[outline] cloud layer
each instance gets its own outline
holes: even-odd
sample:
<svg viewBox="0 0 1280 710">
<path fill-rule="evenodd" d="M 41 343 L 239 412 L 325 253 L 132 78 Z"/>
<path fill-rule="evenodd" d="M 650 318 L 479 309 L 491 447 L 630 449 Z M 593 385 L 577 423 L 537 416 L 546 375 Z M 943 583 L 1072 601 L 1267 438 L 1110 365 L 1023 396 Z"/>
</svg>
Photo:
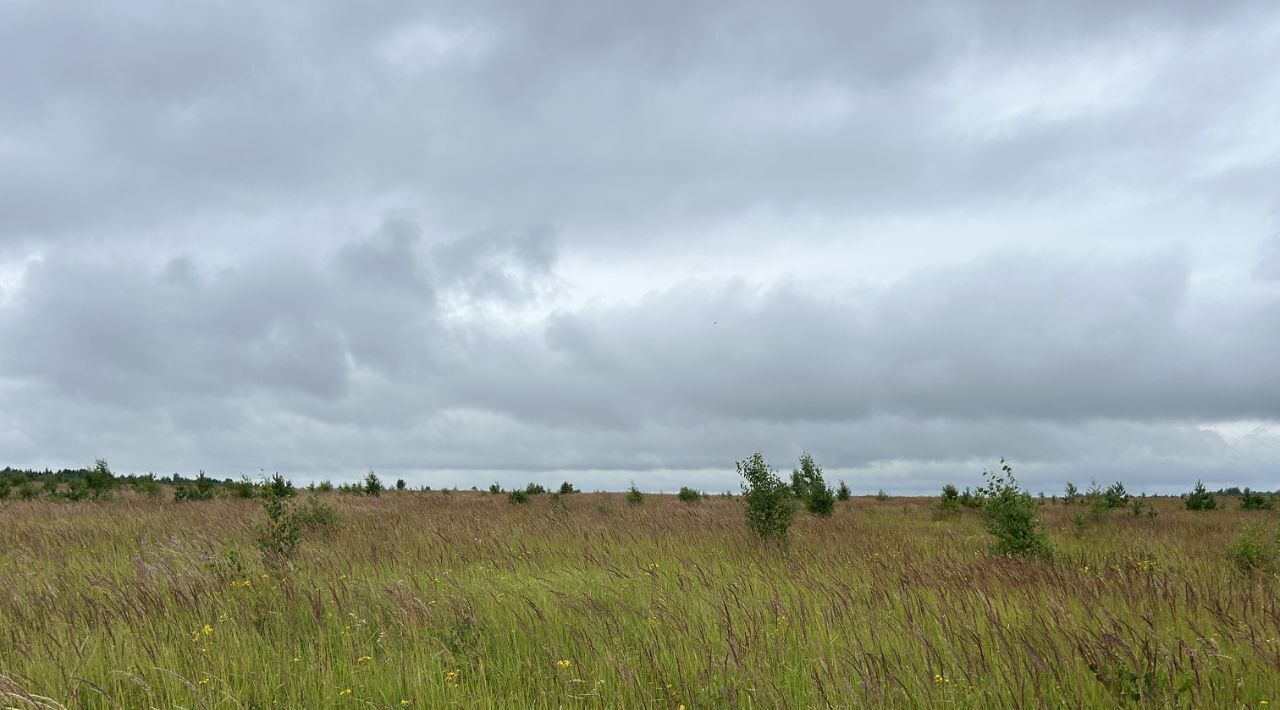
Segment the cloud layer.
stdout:
<svg viewBox="0 0 1280 710">
<path fill-rule="evenodd" d="M 588 487 L 732 487 L 732 460 L 760 447 L 781 467 L 807 448 L 830 469 L 868 487 L 927 491 L 943 480 L 968 481 L 1004 454 L 1036 485 L 1122 476 L 1132 489 L 1179 490 L 1195 478 L 1276 488 L 1280 447 L 1280 219 L 1280 82 L 1264 69 L 1280 61 L 1280 15 L 1266 3 L 1079 3 L 1070 7 L 971 2 L 888 12 L 875 3 L 618 5 L 496 4 L 265 7 L 233 3 L 178 13 L 160 3 L 85 9 L 17 2 L 0 16 L 0 330 L 0 452 L 14 465 L 77 465 L 101 455 L 123 470 L 287 471 L 298 477 L 352 477 L 369 466 L 430 484 L 572 476 Z"/>
</svg>

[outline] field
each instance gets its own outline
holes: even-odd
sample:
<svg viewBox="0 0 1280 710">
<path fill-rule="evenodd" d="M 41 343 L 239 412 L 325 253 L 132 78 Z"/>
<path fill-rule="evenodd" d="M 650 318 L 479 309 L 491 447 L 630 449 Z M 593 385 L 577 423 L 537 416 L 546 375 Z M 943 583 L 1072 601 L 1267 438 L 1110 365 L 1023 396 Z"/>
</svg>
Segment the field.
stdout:
<svg viewBox="0 0 1280 710">
<path fill-rule="evenodd" d="M 977 512 L 935 521 L 928 498 L 858 499 L 840 503 L 830 520 L 800 515 L 785 548 L 755 540 L 744 525 L 741 500 L 715 497 L 691 503 L 653 494 L 632 506 L 619 494 L 536 495 L 527 505 L 510 505 L 504 495 L 389 491 L 378 497 L 321 495 L 338 512 L 335 524 L 308 532 L 289 568 L 265 564 L 253 539 L 264 518 L 261 501 L 226 499 L 182 503 L 125 492 L 106 502 L 0 501 L 0 695 L 13 707 L 361 708 L 750 707 L 1258 707 L 1280 702 L 1280 597 L 1275 576 L 1241 574 L 1227 562 L 1225 550 L 1249 522 L 1275 528 L 1275 513 L 1241 511 L 1225 497 L 1216 511 L 1187 512 L 1178 499 L 1153 499 L 1158 517 L 1136 517 L 1123 508 L 1079 530 L 1071 518 L 1084 508 L 1048 503 L 1039 510 L 1059 554 L 1048 563 L 994 558 Z"/>
</svg>

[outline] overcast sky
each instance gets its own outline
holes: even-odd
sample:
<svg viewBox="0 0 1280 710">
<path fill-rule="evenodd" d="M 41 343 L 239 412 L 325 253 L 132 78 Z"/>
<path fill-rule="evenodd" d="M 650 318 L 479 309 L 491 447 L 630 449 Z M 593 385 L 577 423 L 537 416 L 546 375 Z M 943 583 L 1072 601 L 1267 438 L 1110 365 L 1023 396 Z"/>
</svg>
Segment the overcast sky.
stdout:
<svg viewBox="0 0 1280 710">
<path fill-rule="evenodd" d="M 65 467 L 106 457 L 118 472 L 288 473 L 296 480 L 355 478 L 368 469 L 430 486 L 572 481 L 587 489 L 737 488 L 732 462 L 759 448 L 781 470 L 805 450 L 857 492 L 933 492 L 944 480 L 971 486 L 1004 455 L 1032 489 L 1122 479 L 1131 490 L 1184 491 L 1195 481 L 1280 488 L 1280 6 L 1262 2 L 533 2 L 71 2 L 10 0 L 0 8 L 0 465 Z"/>
</svg>

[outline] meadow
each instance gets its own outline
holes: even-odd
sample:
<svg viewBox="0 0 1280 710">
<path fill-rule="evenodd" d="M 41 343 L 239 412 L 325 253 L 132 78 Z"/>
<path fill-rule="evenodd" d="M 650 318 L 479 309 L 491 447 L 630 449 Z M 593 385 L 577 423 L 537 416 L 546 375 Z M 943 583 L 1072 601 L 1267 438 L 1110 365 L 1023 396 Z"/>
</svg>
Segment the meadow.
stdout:
<svg viewBox="0 0 1280 710">
<path fill-rule="evenodd" d="M 1248 525 L 1275 537 L 1275 511 L 1242 511 L 1227 497 L 1212 511 L 1189 511 L 1178 498 L 1146 498 L 1158 515 L 1133 515 L 1123 508 L 1080 525 L 1081 506 L 1046 503 L 1037 511 L 1057 551 L 1048 561 L 990 555 L 991 538 L 975 510 L 938 517 L 935 498 L 855 498 L 837 503 L 831 518 L 799 514 L 785 544 L 759 540 L 745 526 L 741 498 L 712 497 L 689 501 L 653 494 L 632 505 L 623 494 L 536 495 L 525 505 L 483 492 L 386 491 L 379 496 L 317 494 L 336 514 L 332 524 L 309 530 L 286 565 L 264 559 L 254 538 L 265 517 L 261 500 L 228 498 L 182 502 L 125 491 L 103 501 L 0 500 L 0 706 L 116 708 L 739 708 L 1264 707 L 1280 703 L 1280 588 L 1273 571 L 1246 573 L 1230 563 L 1226 550 Z"/>
</svg>

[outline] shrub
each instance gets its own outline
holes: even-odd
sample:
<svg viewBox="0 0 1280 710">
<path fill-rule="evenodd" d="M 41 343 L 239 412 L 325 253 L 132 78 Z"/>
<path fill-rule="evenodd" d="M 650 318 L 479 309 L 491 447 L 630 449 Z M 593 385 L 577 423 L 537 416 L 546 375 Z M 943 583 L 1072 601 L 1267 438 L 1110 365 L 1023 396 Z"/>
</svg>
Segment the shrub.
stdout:
<svg viewBox="0 0 1280 710">
<path fill-rule="evenodd" d="M 1121 482 L 1116 482 L 1107 488 L 1103 495 L 1103 499 L 1107 509 L 1111 509 L 1123 507 L 1127 505 L 1130 497 L 1125 488 Z"/>
<path fill-rule="evenodd" d="M 973 509 L 980 508 L 984 505 L 984 500 L 981 494 L 975 494 L 967 487 L 959 496 L 959 502 L 962 507 Z"/>
<path fill-rule="evenodd" d="M 60 487 L 58 480 L 56 478 L 50 477 L 45 479 L 43 485 L 46 496 L 53 498 L 57 497 L 59 493 Z"/>
<path fill-rule="evenodd" d="M 562 495 L 571 494 L 579 492 L 570 482 L 566 481 L 561 484 L 558 492 Z"/>
<path fill-rule="evenodd" d="M 747 480 L 743 485 L 743 495 L 746 502 L 746 519 L 749 528 L 761 538 L 780 540 L 785 539 L 795 513 L 796 503 L 792 488 L 785 483 L 764 460 L 761 452 L 755 452 L 747 458 L 736 463 L 737 472 Z"/>
<path fill-rule="evenodd" d="M 105 459 L 98 458 L 92 468 L 85 470 L 83 477 L 91 497 L 97 499 L 110 497 L 110 493 L 116 484 L 116 480 Z"/>
<path fill-rule="evenodd" d="M 318 492 L 329 492 L 333 491 L 334 487 L 331 481 L 327 480 L 320 482 L 317 488 Z"/>
<path fill-rule="evenodd" d="M 267 517 L 266 522 L 258 527 L 256 541 L 266 563 L 275 566 L 283 564 L 292 558 L 304 531 L 318 527 L 327 527 L 336 523 L 336 513 L 332 507 L 321 503 L 315 497 L 309 497 L 305 506 L 292 503 L 293 492 L 290 485 L 288 494 L 276 495 L 284 489 L 278 486 L 265 486 L 263 507 Z M 283 480 L 277 473 L 272 482 Z"/>
<path fill-rule="evenodd" d="M 152 472 L 144 475 L 136 477 L 132 483 L 133 489 L 150 497 L 157 497 L 161 493 L 162 487 L 160 483 Z"/>
<path fill-rule="evenodd" d="M 955 516 L 961 514 L 960 493 L 955 485 L 948 483 L 943 486 L 934 514 L 934 518 L 938 519 Z"/>
<path fill-rule="evenodd" d="M 363 487 L 363 494 L 370 496 L 380 496 L 383 486 L 379 478 L 374 471 L 370 470 L 365 477 Z"/>
<path fill-rule="evenodd" d="M 1216 508 L 1216 497 L 1212 494 L 1207 492 L 1203 483 L 1198 480 L 1192 492 L 1186 495 L 1184 502 L 1185 506 L 1188 510 L 1196 511 L 1211 510 Z"/>
<path fill-rule="evenodd" d="M 407 487 L 407 482 L 403 479 L 397 479 L 395 483 L 395 487 L 397 491 L 404 491 Z"/>
<path fill-rule="evenodd" d="M 843 480 L 840 480 L 836 493 L 836 498 L 840 501 L 848 501 L 851 497 L 851 490 Z"/>
<path fill-rule="evenodd" d="M 293 498 L 296 494 L 291 481 L 282 477 L 279 473 L 275 473 L 272 478 L 265 482 L 264 481 L 262 493 L 264 498 Z"/>
<path fill-rule="evenodd" d="M 542 485 L 531 482 L 524 489 L 525 493 L 530 496 L 546 493 L 548 491 Z"/>
<path fill-rule="evenodd" d="M 632 482 L 626 497 L 627 502 L 632 505 L 637 505 L 642 503 L 644 499 L 644 495 L 636 486 L 634 482 Z"/>
<path fill-rule="evenodd" d="M 1154 507 L 1136 498 L 1132 498 L 1130 502 L 1130 506 L 1132 513 L 1135 517 L 1139 517 L 1145 514 L 1149 518 L 1154 518 L 1158 514 Z"/>
<path fill-rule="evenodd" d="M 880 489 L 877 493 L 875 497 L 877 501 L 884 502 L 890 500 L 890 496 L 884 489 Z"/>
<path fill-rule="evenodd" d="M 513 489 L 508 495 L 508 502 L 512 504 L 524 504 L 528 502 L 530 498 L 529 494 L 525 490 L 519 489 Z"/>
<path fill-rule="evenodd" d="M 1228 546 L 1228 558 L 1234 567 L 1242 573 L 1251 574 L 1256 572 L 1271 573 L 1276 569 L 1279 541 L 1275 542 L 1268 540 L 1262 528 L 1256 525 L 1246 526 L 1242 534 Z"/>
<path fill-rule="evenodd" d="M 1252 492 L 1249 488 L 1245 488 L 1240 497 L 1240 510 L 1269 510 L 1273 509 L 1273 499 L 1260 493 Z"/>
<path fill-rule="evenodd" d="M 703 497 L 703 494 L 696 490 L 688 487 L 681 487 L 677 495 L 678 499 L 685 502 L 695 502 L 699 500 Z"/>
<path fill-rule="evenodd" d="M 497 495 L 503 492 L 502 488 L 500 484 L 495 482 L 489 486 L 489 493 Z"/>
<path fill-rule="evenodd" d="M 1063 502 L 1065 504 L 1070 504 L 1074 503 L 1079 494 L 1078 490 L 1075 484 L 1071 482 L 1068 482 L 1065 487 Z"/>
<path fill-rule="evenodd" d="M 834 506 L 834 496 L 832 491 L 825 483 L 820 466 L 816 464 L 811 455 L 806 452 L 801 455 L 798 468 L 794 469 L 792 476 L 794 489 L 796 480 L 800 481 L 802 494 L 801 498 L 805 503 L 806 510 L 812 514 L 824 517 L 831 517 Z"/>
<path fill-rule="evenodd" d="M 8 497 L 12 488 L 12 484 L 9 477 L 0 474 L 0 501 Z"/>
<path fill-rule="evenodd" d="M 240 481 L 229 484 L 228 487 L 234 497 L 246 499 L 255 497 L 255 485 L 249 480 L 247 476 L 242 476 Z"/>
<path fill-rule="evenodd" d="M 1018 487 L 1012 467 L 1002 458 L 1000 473 L 984 471 L 985 486 L 979 489 L 986 499 L 982 510 L 987 520 L 987 531 L 997 539 L 990 550 L 995 555 L 1042 558 L 1052 556 L 1052 547 L 1036 516 L 1037 503 L 1029 494 Z"/>
<path fill-rule="evenodd" d="M 215 485 L 212 479 L 208 478 L 201 470 L 192 485 L 184 482 L 178 484 L 174 493 L 174 501 L 205 501 L 213 499 L 215 492 Z"/>
</svg>

